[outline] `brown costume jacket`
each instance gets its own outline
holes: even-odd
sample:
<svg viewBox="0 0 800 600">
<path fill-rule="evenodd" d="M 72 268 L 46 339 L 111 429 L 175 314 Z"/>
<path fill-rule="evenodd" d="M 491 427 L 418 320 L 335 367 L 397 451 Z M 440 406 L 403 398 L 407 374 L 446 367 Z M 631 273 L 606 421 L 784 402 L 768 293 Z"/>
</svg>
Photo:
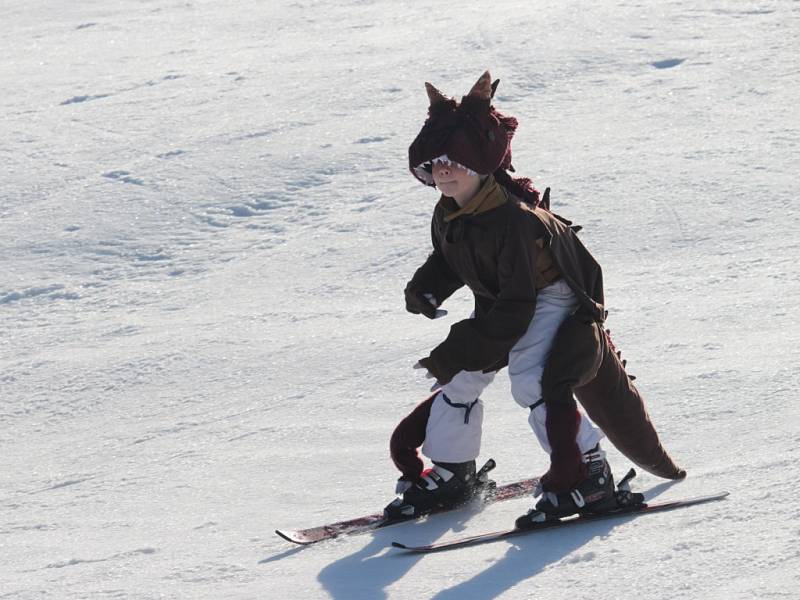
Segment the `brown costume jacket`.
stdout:
<svg viewBox="0 0 800 600">
<path fill-rule="evenodd" d="M 452 198 L 443 196 L 435 208 L 432 220 L 433 251 L 409 282 L 406 289 L 433 294 L 439 304 L 463 285 L 467 285 L 475 296 L 475 316 L 453 325 L 447 338 L 420 362 L 442 383 L 449 382 L 458 371 L 496 370 L 506 365 L 509 351 L 527 330 L 535 310 L 537 290 L 563 277 L 578 299 L 581 311 L 594 321 L 602 322 L 604 318 L 602 271 L 598 264 L 576 236 L 570 222 L 541 208 L 534 208 L 511 195 L 490 176 L 473 199 L 461 209 Z"/>
</svg>

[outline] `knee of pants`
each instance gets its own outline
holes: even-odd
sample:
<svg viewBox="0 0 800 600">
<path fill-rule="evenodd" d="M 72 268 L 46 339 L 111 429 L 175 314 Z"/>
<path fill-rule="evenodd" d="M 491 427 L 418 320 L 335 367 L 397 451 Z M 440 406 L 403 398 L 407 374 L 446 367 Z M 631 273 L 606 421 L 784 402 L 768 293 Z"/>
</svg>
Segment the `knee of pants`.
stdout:
<svg viewBox="0 0 800 600">
<path fill-rule="evenodd" d="M 483 411 L 483 402 L 478 399 L 470 411 L 468 421 L 465 422 L 466 412 L 464 408 L 451 406 L 444 401 L 443 395 L 439 394 L 433 404 L 427 425 L 425 441 L 422 448 L 422 453 L 433 461 L 458 463 L 476 459 L 480 451 L 482 433 Z"/>
<path fill-rule="evenodd" d="M 484 373 L 480 371 L 462 371 L 457 373 L 450 382 L 442 386 L 442 390 L 451 401 L 458 403 L 470 403 L 480 396 L 483 391 L 494 380 L 495 372 Z"/>
<path fill-rule="evenodd" d="M 542 396 L 542 388 L 541 381 L 542 369 L 538 368 L 534 368 L 520 373 L 511 375 L 511 392 L 514 399 L 521 407 L 526 408 L 534 404 L 540 400 Z"/>
</svg>

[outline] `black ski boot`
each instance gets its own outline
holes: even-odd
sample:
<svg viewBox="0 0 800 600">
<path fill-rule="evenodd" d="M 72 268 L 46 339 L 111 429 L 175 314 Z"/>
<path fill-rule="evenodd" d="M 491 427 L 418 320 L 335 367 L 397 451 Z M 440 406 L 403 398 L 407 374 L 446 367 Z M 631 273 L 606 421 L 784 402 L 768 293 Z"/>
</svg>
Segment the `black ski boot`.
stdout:
<svg viewBox="0 0 800 600">
<path fill-rule="evenodd" d="M 619 490 L 615 489 L 612 472 L 605 458 L 605 452 L 599 449 L 599 445 L 583 455 L 583 461 L 586 465 L 587 477 L 568 492 L 555 494 L 546 492 L 533 508 L 516 520 L 515 524 L 517 528 L 524 529 L 535 527 L 539 524 L 575 514 L 586 514 L 606 512 L 616 510 L 622 507 L 643 502 L 643 495 L 631 493 L 628 483 L 636 473 L 632 470 L 620 483 Z"/>
<path fill-rule="evenodd" d="M 410 484 L 406 483 L 406 490 L 401 490 L 399 485 L 397 490 L 403 494 L 399 496 L 384 509 L 384 515 L 388 518 L 394 519 L 418 517 L 434 510 L 452 508 L 467 502 L 484 489 L 494 487 L 494 482 L 488 479 L 487 473 L 495 465 L 493 460 L 476 473 L 475 460 L 462 463 L 434 463 L 433 469 L 427 470 L 417 481 Z"/>
</svg>

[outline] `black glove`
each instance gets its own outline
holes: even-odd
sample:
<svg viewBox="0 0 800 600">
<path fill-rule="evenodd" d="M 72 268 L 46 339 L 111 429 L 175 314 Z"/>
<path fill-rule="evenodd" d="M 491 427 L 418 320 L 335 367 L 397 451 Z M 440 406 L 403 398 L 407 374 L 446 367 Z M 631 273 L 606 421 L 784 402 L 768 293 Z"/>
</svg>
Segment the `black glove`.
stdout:
<svg viewBox="0 0 800 600">
<path fill-rule="evenodd" d="M 429 356 L 418 361 L 414 366 L 415 369 L 425 370 L 427 379 L 433 379 L 436 381 L 431 388 L 432 391 L 450 382 L 454 376 L 447 373 L 436 364 L 433 359 Z"/>
<path fill-rule="evenodd" d="M 410 285 L 405 288 L 406 310 L 414 314 L 422 314 L 430 319 L 434 319 L 446 315 L 448 311 L 442 310 L 437 310 L 436 298 L 432 294 L 426 293 Z"/>
</svg>

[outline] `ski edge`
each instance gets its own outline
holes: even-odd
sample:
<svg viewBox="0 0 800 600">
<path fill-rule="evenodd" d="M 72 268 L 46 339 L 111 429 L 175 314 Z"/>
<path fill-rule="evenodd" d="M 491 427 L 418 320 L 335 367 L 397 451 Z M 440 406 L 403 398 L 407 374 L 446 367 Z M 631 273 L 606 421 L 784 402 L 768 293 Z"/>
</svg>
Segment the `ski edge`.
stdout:
<svg viewBox="0 0 800 600">
<path fill-rule="evenodd" d="M 575 524 L 613 518 L 621 518 L 627 516 L 635 516 L 698 505 L 704 503 L 721 500 L 729 496 L 730 492 L 724 491 L 718 493 L 683 499 L 653 503 L 646 503 L 637 509 L 614 512 L 590 516 L 579 517 L 562 521 L 554 521 L 551 525 L 538 528 L 526 529 L 510 529 L 475 535 L 427 545 L 415 546 L 393 541 L 391 545 L 405 553 L 418 554 L 431 553 L 479 544 L 488 543 L 502 539 Z"/>
</svg>

